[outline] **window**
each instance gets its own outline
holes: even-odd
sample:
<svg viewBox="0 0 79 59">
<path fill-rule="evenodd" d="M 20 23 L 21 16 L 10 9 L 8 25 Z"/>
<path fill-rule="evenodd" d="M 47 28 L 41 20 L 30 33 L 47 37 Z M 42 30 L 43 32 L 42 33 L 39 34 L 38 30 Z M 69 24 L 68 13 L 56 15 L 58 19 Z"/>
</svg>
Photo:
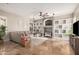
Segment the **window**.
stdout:
<svg viewBox="0 0 79 59">
<path fill-rule="evenodd" d="M 0 21 L 0 25 L 6 25 L 6 21 L 3 21 L 5 20 L 1 18 Z"/>
</svg>

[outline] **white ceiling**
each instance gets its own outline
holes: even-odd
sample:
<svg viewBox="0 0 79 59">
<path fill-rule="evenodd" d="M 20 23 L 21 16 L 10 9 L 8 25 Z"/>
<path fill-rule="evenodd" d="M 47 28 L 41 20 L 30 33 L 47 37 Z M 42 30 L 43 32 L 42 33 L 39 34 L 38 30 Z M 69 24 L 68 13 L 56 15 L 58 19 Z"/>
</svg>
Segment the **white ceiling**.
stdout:
<svg viewBox="0 0 79 59">
<path fill-rule="evenodd" d="M 77 6 L 79 4 L 75 3 L 3 3 L 1 4 L 0 2 L 0 9 L 7 12 L 12 13 L 25 17 L 30 18 L 28 17 L 32 17 L 38 15 L 41 10 L 44 14 L 46 12 L 50 14 L 48 15 L 52 15 L 54 11 L 55 15 L 56 16 L 63 15 L 67 14 L 72 13 Z"/>
</svg>

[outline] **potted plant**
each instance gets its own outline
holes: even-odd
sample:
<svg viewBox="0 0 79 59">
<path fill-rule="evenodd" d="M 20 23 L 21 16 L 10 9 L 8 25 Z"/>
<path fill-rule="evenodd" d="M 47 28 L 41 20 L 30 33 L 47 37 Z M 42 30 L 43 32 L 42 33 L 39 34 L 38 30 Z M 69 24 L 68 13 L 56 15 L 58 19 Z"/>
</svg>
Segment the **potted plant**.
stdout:
<svg viewBox="0 0 79 59">
<path fill-rule="evenodd" d="M 3 38 L 5 34 L 6 28 L 6 26 L 2 25 L 0 27 L 0 43 L 4 42 L 3 41 Z"/>
</svg>

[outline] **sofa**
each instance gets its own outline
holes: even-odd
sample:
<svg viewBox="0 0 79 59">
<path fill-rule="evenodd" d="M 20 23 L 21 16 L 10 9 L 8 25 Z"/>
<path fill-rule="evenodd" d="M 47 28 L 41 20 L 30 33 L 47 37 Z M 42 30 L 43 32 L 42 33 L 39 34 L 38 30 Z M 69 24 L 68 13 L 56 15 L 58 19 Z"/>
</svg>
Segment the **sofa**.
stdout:
<svg viewBox="0 0 79 59">
<path fill-rule="evenodd" d="M 26 31 L 15 31 L 13 32 L 9 32 L 9 37 L 10 41 L 14 41 L 13 42 L 21 44 L 20 41 L 21 43 L 21 34 L 24 33 L 26 34 Z"/>
</svg>

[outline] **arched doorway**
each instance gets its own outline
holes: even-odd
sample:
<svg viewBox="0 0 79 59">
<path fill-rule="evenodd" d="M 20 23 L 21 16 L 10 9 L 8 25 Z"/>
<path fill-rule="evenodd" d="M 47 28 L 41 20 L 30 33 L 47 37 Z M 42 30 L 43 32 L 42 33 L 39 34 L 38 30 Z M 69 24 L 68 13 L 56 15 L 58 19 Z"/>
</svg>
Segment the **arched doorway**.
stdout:
<svg viewBox="0 0 79 59">
<path fill-rule="evenodd" d="M 44 23 L 44 36 L 47 37 L 52 37 L 52 20 L 45 20 Z"/>
<path fill-rule="evenodd" d="M 48 20 L 46 21 L 45 22 L 45 26 L 52 26 L 52 20 Z"/>
</svg>

